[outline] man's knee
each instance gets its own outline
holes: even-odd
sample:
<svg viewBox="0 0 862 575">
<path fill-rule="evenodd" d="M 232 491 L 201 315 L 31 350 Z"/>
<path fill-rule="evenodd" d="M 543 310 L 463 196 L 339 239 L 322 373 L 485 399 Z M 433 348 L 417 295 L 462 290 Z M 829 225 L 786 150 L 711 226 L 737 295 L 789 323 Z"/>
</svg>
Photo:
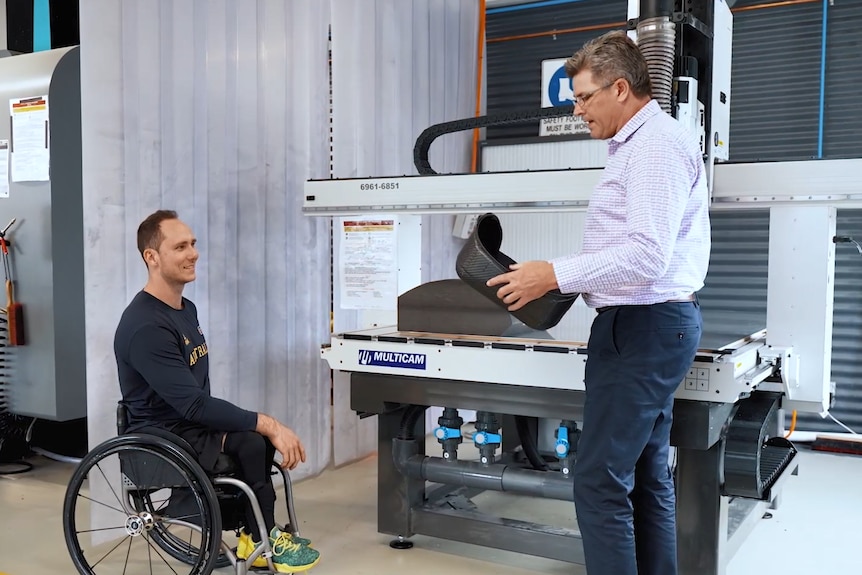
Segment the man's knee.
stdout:
<svg viewBox="0 0 862 575">
<path fill-rule="evenodd" d="M 263 461 L 267 452 L 267 446 L 265 442 L 265 438 L 256 432 L 250 431 L 243 432 L 232 432 L 227 434 L 224 444 L 224 452 L 239 459 L 250 460 L 258 460 Z"/>
</svg>

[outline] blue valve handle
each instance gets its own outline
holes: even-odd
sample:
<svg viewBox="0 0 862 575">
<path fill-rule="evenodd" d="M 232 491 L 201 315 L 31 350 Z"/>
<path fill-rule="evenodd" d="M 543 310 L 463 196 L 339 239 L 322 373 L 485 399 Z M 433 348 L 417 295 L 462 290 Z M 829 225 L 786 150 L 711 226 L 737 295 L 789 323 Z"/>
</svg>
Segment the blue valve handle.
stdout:
<svg viewBox="0 0 862 575">
<path fill-rule="evenodd" d="M 438 440 L 443 441 L 448 439 L 461 438 L 461 431 L 457 428 L 439 427 L 434 430 L 434 435 Z"/>
<path fill-rule="evenodd" d="M 484 431 L 479 431 L 474 434 L 474 443 L 477 445 L 494 444 L 498 444 L 502 442 L 502 436 L 498 434 L 489 433 Z"/>
<path fill-rule="evenodd" d="M 555 447 L 555 452 L 558 458 L 565 458 L 568 454 L 570 445 L 568 439 L 568 429 L 561 425 L 558 430 L 558 435 Z"/>
</svg>

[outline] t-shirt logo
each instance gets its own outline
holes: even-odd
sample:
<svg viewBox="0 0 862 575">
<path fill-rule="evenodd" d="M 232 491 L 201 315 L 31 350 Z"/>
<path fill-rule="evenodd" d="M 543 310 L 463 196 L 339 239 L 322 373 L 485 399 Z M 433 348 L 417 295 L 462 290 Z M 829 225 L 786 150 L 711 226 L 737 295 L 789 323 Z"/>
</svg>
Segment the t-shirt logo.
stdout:
<svg viewBox="0 0 862 575">
<path fill-rule="evenodd" d="M 183 340 L 185 345 L 189 345 L 190 344 L 190 340 L 183 334 Z"/>
<path fill-rule="evenodd" d="M 200 335 L 203 336 L 203 332 L 201 327 L 199 326 L 197 326 L 197 329 Z"/>
</svg>

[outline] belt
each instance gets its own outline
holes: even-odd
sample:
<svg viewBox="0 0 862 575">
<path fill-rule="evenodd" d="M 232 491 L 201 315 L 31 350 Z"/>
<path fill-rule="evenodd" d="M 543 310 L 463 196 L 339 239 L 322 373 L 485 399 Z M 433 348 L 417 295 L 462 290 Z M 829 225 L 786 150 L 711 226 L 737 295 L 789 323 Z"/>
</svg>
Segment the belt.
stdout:
<svg viewBox="0 0 862 575">
<path fill-rule="evenodd" d="M 686 296 L 680 298 L 667 300 L 663 302 L 659 302 L 650 305 L 659 305 L 667 303 L 676 303 L 697 302 L 698 300 L 696 294 L 693 293 Z M 609 310 L 620 307 L 625 307 L 629 304 L 623 304 L 619 305 L 596 308 L 597 313 L 602 313 Z"/>
</svg>

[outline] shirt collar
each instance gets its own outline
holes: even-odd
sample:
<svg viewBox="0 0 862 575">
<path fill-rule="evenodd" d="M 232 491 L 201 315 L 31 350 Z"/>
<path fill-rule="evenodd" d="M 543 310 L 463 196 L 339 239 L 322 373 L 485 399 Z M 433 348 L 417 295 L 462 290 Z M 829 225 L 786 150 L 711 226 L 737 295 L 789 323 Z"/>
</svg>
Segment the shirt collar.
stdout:
<svg viewBox="0 0 862 575">
<path fill-rule="evenodd" d="M 622 144 L 627 140 L 649 119 L 659 113 L 663 112 L 656 99 L 652 99 L 644 106 L 626 123 L 612 139 L 615 143 Z"/>
</svg>

